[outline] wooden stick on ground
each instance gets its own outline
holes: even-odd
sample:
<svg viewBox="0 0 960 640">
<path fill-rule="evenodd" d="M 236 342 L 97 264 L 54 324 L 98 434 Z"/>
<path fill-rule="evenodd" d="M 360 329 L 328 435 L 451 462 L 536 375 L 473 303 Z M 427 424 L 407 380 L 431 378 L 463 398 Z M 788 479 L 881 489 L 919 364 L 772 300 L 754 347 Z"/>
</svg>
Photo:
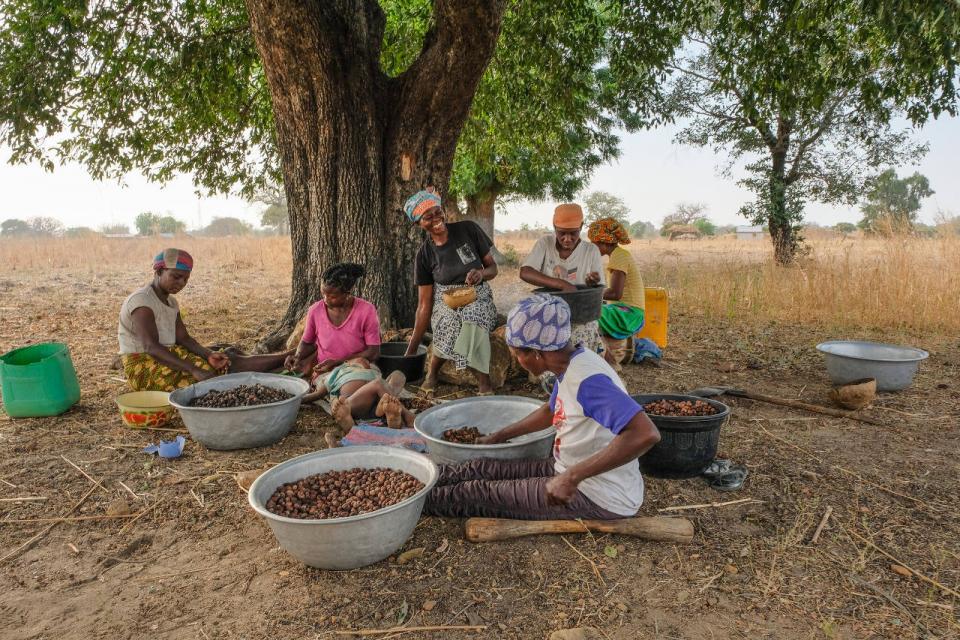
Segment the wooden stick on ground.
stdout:
<svg viewBox="0 0 960 640">
<path fill-rule="evenodd" d="M 386 629 L 339 630 L 333 632 L 337 635 L 367 636 L 382 635 L 397 633 L 445 631 L 482 631 L 488 629 L 487 625 L 437 625 L 435 626 L 397 627 Z"/>
<path fill-rule="evenodd" d="M 874 543 L 855 532 L 847 530 L 848 533 L 874 549 L 892 561 L 908 570 L 918 578 L 955 597 L 960 598 L 960 592 L 946 586 L 939 582 L 928 577 L 904 563 L 878 546 Z"/>
<path fill-rule="evenodd" d="M 833 507 L 828 505 L 823 516 L 814 533 L 810 541 L 811 544 L 816 544 L 822 531 L 826 525 L 833 511 Z"/>
<path fill-rule="evenodd" d="M 669 507 L 658 509 L 658 512 L 667 512 L 680 511 L 719 507 L 750 502 L 761 503 L 764 501 L 754 499 L 750 497 L 731 501 L 715 503 L 707 503 Z"/>
<path fill-rule="evenodd" d="M 77 465 L 64 456 L 62 454 L 60 457 L 69 464 L 77 470 L 89 480 L 109 494 L 111 492 L 105 488 L 99 481 L 92 477 L 81 468 Z"/>
<path fill-rule="evenodd" d="M 124 515 L 95 515 L 68 517 L 40 518 L 24 519 L 6 519 L 0 520 L 0 525 L 13 524 L 36 523 L 55 522 L 53 523 L 66 522 L 70 522 L 98 520 L 133 518 L 136 514 L 126 514 Z"/>
<path fill-rule="evenodd" d="M 24 551 L 29 549 L 32 545 L 43 537 L 59 523 L 59 520 L 50 524 L 34 536 L 15 549 L 0 557 L 0 564 Z M 63 517 L 68 516 L 78 509 L 97 488 L 96 486 L 93 486 L 67 511 L 63 515 Z"/>
<path fill-rule="evenodd" d="M 122 528 L 118 533 L 123 533 L 127 530 L 138 520 L 143 516 L 150 511 L 154 509 L 166 500 L 166 496 L 158 500 L 152 505 L 146 508 L 141 511 Z"/>
<path fill-rule="evenodd" d="M 575 547 L 563 536 L 560 538 L 574 551 L 582 558 L 589 563 L 592 568 L 594 574 L 602 586 L 606 589 L 606 584 L 595 562 L 586 556 Z"/>
<path fill-rule="evenodd" d="M 16 502 L 39 501 L 45 501 L 49 498 L 42 496 L 28 496 L 26 497 L 0 498 L 0 502 Z"/>
</svg>

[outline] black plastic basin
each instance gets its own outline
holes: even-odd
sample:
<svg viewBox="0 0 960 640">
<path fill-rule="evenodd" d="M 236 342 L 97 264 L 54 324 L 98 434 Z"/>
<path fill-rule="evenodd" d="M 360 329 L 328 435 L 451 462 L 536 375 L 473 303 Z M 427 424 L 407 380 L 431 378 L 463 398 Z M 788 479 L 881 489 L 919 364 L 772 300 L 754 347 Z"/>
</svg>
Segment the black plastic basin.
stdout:
<svg viewBox="0 0 960 640">
<path fill-rule="evenodd" d="M 553 289 L 545 288 L 534 289 L 534 293 L 546 293 L 561 298 L 567 302 L 571 310 L 571 324 L 584 324 L 599 319 L 603 302 L 604 286 L 577 285 L 577 291 L 565 292 Z"/>
<path fill-rule="evenodd" d="M 686 400 L 690 401 L 703 400 L 718 409 L 718 413 L 710 416 L 665 416 L 647 415 L 660 431 L 661 441 L 639 459 L 641 470 L 648 475 L 665 478 L 686 478 L 700 475 L 716 456 L 721 428 L 730 414 L 730 408 L 721 402 L 696 396 L 672 394 L 642 394 L 631 396 L 641 405 L 663 399 L 679 401 Z"/>
<path fill-rule="evenodd" d="M 424 377 L 427 352 L 427 348 L 421 344 L 415 355 L 407 357 L 404 356 L 408 346 L 407 342 L 391 342 L 381 344 L 381 354 L 376 363 L 385 377 L 397 369 L 406 376 L 407 381 L 411 383 L 420 381 Z"/>
</svg>

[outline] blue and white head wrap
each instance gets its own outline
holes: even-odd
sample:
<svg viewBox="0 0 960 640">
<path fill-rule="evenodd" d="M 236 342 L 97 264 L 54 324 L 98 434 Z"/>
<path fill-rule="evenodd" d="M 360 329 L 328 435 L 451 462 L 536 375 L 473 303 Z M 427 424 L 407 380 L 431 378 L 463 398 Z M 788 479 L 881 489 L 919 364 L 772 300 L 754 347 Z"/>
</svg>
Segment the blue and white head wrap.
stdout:
<svg viewBox="0 0 960 640">
<path fill-rule="evenodd" d="M 441 199 L 439 195 L 431 191 L 426 190 L 422 190 L 409 197 L 404 206 L 404 210 L 406 215 L 411 222 L 418 222 L 426 212 L 435 207 L 441 206 Z"/>
<path fill-rule="evenodd" d="M 562 349 L 571 340 L 571 312 L 568 304 L 560 298 L 545 294 L 536 294 L 521 301 L 509 312 L 506 328 L 505 341 L 509 346 L 517 348 L 528 348 L 543 351 L 556 351 Z"/>
</svg>

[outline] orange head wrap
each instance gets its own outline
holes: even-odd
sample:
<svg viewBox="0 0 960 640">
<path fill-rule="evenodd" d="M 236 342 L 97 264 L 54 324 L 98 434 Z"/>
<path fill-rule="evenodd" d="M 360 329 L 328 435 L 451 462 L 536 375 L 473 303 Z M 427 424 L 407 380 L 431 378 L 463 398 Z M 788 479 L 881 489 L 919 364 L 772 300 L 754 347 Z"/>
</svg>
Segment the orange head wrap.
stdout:
<svg viewBox="0 0 960 640">
<path fill-rule="evenodd" d="M 553 220 L 554 227 L 566 229 L 576 229 L 582 226 L 584 219 L 583 212 L 579 204 L 571 203 L 566 203 L 558 206 L 555 209 Z"/>
</svg>

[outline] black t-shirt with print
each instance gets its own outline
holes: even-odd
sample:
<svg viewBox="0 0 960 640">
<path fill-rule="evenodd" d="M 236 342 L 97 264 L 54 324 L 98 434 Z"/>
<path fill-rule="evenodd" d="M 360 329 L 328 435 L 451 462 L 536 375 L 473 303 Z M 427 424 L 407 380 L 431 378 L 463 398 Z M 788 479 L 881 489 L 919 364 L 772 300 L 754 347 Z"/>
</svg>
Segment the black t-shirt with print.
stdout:
<svg viewBox="0 0 960 640">
<path fill-rule="evenodd" d="M 416 286 L 439 284 L 443 285 L 464 284 L 466 275 L 470 270 L 483 268 L 482 258 L 490 252 L 493 243 L 481 228 L 472 220 L 447 224 L 448 240 L 443 246 L 437 246 L 429 236 L 424 240 L 417 253 L 415 261 L 415 282 Z"/>
</svg>

